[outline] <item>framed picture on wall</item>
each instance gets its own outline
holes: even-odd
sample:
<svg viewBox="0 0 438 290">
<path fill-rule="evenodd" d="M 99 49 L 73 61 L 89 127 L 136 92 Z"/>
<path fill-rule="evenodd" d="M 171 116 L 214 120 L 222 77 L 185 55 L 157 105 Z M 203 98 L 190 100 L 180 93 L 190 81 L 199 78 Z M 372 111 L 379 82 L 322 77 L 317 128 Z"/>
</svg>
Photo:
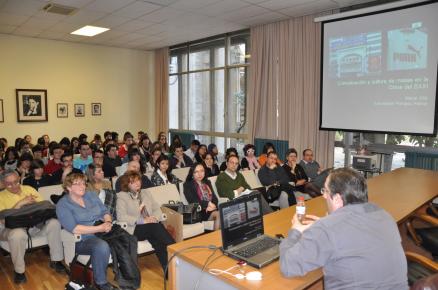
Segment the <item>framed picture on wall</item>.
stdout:
<svg viewBox="0 0 438 290">
<path fill-rule="evenodd" d="M 17 115 L 17 122 L 35 122 L 48 121 L 47 98 L 47 90 L 31 89 L 16 89 Z"/>
<path fill-rule="evenodd" d="M 75 117 L 84 117 L 85 115 L 85 104 L 74 104 L 74 109 Z"/>
<path fill-rule="evenodd" d="M 4 114 L 3 103 L 3 99 L 0 99 L 0 123 L 3 122 L 4 122 Z"/>
<path fill-rule="evenodd" d="M 60 118 L 67 118 L 68 116 L 68 104 L 66 103 L 57 103 L 57 117 Z"/>
<path fill-rule="evenodd" d="M 101 105 L 102 107 L 101 103 L 91 103 L 91 111 L 93 116 L 100 116 L 101 114 Z"/>
</svg>

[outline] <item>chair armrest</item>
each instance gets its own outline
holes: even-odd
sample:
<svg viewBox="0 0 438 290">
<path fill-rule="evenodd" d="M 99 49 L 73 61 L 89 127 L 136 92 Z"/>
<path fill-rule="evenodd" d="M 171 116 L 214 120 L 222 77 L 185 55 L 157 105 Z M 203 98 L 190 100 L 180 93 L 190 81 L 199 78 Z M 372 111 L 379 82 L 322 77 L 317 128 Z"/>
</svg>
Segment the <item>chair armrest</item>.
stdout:
<svg viewBox="0 0 438 290">
<path fill-rule="evenodd" d="M 81 241 L 81 235 L 79 234 L 74 234 L 64 229 L 62 229 L 61 232 L 61 240 L 63 243 L 67 243 L 70 242 L 75 243 Z"/>
<path fill-rule="evenodd" d="M 218 204 L 224 203 L 229 201 L 229 199 L 225 197 L 218 197 Z"/>
<path fill-rule="evenodd" d="M 115 224 L 117 224 L 122 228 L 126 230 L 128 225 L 127 222 L 121 221 L 115 221 Z"/>
<path fill-rule="evenodd" d="M 438 263 L 437 263 L 430 259 L 419 254 L 412 252 L 406 251 L 405 253 L 407 260 L 415 262 L 433 271 L 434 271 L 438 272 Z"/>
<path fill-rule="evenodd" d="M 161 207 L 161 211 L 166 215 L 166 220 L 162 222 L 165 227 L 170 226 L 175 230 L 175 242 L 179 242 L 183 240 L 183 215 L 169 208 L 165 207 Z"/>
<path fill-rule="evenodd" d="M 61 233 L 61 239 L 63 247 L 64 253 L 64 260 L 66 265 L 70 265 L 70 264 L 73 259 L 75 255 L 75 248 L 76 242 L 82 241 L 81 240 L 81 235 L 77 234 L 74 234 L 62 228 Z"/>
</svg>

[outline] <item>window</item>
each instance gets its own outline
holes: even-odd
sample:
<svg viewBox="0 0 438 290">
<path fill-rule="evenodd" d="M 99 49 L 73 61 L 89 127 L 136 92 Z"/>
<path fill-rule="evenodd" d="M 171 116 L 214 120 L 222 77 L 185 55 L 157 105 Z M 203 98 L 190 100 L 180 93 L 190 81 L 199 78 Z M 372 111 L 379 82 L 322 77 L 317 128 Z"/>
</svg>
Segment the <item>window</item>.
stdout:
<svg viewBox="0 0 438 290">
<path fill-rule="evenodd" d="M 249 50 L 249 30 L 215 37 L 204 41 L 199 41 L 170 48 L 169 65 L 169 127 L 174 131 L 182 130 L 194 133 L 201 142 L 206 144 L 215 143 L 220 151 L 224 152 L 225 148 L 231 146 L 240 147 L 247 138 L 247 116 L 246 107 L 248 66 L 250 57 Z"/>
</svg>

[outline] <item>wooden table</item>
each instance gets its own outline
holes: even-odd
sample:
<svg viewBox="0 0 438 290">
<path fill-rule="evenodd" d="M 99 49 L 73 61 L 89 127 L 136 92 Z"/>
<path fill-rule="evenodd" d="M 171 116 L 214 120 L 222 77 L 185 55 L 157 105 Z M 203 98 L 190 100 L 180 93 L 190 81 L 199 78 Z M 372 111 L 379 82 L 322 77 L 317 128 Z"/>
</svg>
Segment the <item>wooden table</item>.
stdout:
<svg viewBox="0 0 438 290">
<path fill-rule="evenodd" d="M 239 280 L 229 275 L 214 276 L 208 273 L 208 269 L 226 269 L 235 265 L 237 261 L 222 255 L 219 249 L 215 252 L 203 274 L 201 270 L 213 251 L 206 249 L 196 249 L 181 253 L 170 263 L 169 284 L 170 289 L 194 289 L 194 285 L 199 281 L 200 288 L 209 290 L 222 289 L 306 289 L 310 288 L 321 289 L 323 275 L 321 269 L 313 271 L 302 277 L 292 278 L 285 278 L 281 275 L 278 261 L 259 270 L 263 273 L 263 281 L 255 281 Z M 412 213 L 438 195 L 438 172 L 416 169 L 402 168 L 373 178 L 368 181 L 369 195 L 369 200 L 387 210 L 394 218 L 397 223 L 401 223 Z M 286 236 L 291 224 L 291 219 L 295 212 L 295 206 L 264 216 L 264 222 L 265 232 L 269 235 L 282 234 Z M 188 247 L 198 245 L 213 245 L 222 246 L 220 231 L 217 231 L 172 245 L 168 249 L 170 258 L 175 252 Z M 324 198 L 318 197 L 306 202 L 307 213 L 323 217 L 327 211 Z M 253 267 L 245 266 L 245 272 L 253 271 Z"/>
</svg>

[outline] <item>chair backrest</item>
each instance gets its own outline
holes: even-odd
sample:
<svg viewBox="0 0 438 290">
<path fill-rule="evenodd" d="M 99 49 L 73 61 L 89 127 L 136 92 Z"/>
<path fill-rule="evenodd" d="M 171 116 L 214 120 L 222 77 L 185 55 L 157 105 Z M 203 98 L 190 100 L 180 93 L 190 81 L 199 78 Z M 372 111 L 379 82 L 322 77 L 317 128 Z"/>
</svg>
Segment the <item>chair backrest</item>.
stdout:
<svg viewBox="0 0 438 290">
<path fill-rule="evenodd" d="M 263 186 L 260 182 L 254 171 L 250 170 L 243 170 L 245 171 L 241 171 L 241 173 L 244 177 L 246 181 L 251 188 L 252 189 L 263 187 Z"/>
<path fill-rule="evenodd" d="M 115 166 L 115 170 L 118 177 L 119 176 L 121 175 L 121 166 L 117 166 L 116 168 Z"/>
<path fill-rule="evenodd" d="M 173 169 L 171 173 L 173 174 L 179 179 L 184 182 L 185 182 L 186 179 L 190 169 L 190 167 L 185 167 L 183 168 L 177 168 Z"/>
<path fill-rule="evenodd" d="M 415 282 L 410 289 L 413 290 L 434 290 L 438 289 L 438 273 L 437 272 L 436 274 L 423 278 Z"/>
<path fill-rule="evenodd" d="M 165 185 L 153 187 L 152 187 L 145 189 L 144 190 L 150 193 L 155 201 L 160 205 L 169 203 L 170 200 L 177 201 L 181 201 L 180 195 L 177 188 L 175 184 L 169 184 Z"/>
<path fill-rule="evenodd" d="M 116 186 L 115 186 L 117 181 L 119 177 L 120 176 L 115 176 L 111 177 L 111 183 L 113 190 L 116 190 Z"/>
<path fill-rule="evenodd" d="M 178 184 L 179 188 L 180 195 L 181 201 L 184 202 L 182 203 L 187 205 L 189 204 L 184 194 L 184 183 L 180 183 Z"/>
<path fill-rule="evenodd" d="M 61 195 L 64 190 L 63 189 L 61 184 L 57 185 L 55 185 L 40 187 L 38 190 L 38 191 L 45 201 L 46 200 L 51 201 L 50 196 L 50 195 L 54 194 L 55 195 Z"/>
<path fill-rule="evenodd" d="M 212 176 L 208 178 L 210 181 L 213 188 L 214 193 L 218 199 L 219 197 L 219 196 L 216 185 L 217 176 Z"/>
</svg>

